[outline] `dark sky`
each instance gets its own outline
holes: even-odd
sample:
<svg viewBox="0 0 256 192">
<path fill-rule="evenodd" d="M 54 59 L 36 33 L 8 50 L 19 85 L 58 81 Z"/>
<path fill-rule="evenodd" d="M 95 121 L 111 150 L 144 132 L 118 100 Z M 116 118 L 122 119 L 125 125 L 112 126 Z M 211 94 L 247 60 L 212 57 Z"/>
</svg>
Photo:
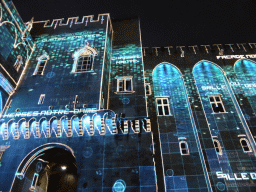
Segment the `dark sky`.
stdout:
<svg viewBox="0 0 256 192">
<path fill-rule="evenodd" d="M 129 17 L 138 16 L 140 20 L 143 47 L 169 46 L 184 45 L 194 45 L 226 43 L 256 43 L 256 0 L 164 0 L 147 1 L 133 0 L 128 1 L 122 0 L 109 0 L 105 1 L 95 0 L 13 0 L 14 3 L 24 22 L 30 20 L 33 16 L 36 21 L 51 19 L 66 18 L 76 16 L 80 16 L 95 15 L 96 19 L 98 14 L 103 13 L 110 13 L 111 18 L 120 19 Z"/>
</svg>

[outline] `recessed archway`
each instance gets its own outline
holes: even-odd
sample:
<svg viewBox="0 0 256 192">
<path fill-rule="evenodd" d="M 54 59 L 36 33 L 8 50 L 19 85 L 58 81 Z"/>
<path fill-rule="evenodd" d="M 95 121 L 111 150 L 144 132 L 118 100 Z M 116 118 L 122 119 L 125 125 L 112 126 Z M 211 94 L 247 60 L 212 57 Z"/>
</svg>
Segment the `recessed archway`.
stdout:
<svg viewBox="0 0 256 192">
<path fill-rule="evenodd" d="M 77 187 L 77 169 L 75 157 L 72 149 L 65 145 L 60 143 L 48 143 L 50 144 L 43 145 L 35 149 L 26 156 L 21 163 L 16 173 L 11 190 L 16 192 L 35 191 L 53 191 L 57 192 L 64 191 L 68 191 L 75 192 Z"/>
</svg>

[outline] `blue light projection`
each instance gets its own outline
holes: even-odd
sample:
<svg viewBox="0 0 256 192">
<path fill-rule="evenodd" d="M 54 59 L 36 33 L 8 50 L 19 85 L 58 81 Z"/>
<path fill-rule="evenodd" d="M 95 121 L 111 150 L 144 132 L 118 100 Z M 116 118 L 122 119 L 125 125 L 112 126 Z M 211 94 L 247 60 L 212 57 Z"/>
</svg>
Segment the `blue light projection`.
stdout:
<svg viewBox="0 0 256 192">
<path fill-rule="evenodd" d="M 63 118 L 62 116 L 61 123 L 61 136 L 67 136 L 69 131 L 68 128 L 69 127 L 68 124 L 68 119 L 65 115 Z M 62 134 L 65 133 L 64 135 Z"/>
<path fill-rule="evenodd" d="M 72 126 L 73 136 L 78 136 L 79 134 L 79 119 L 76 115 L 74 118 L 73 116 L 72 122 Z"/>
<path fill-rule="evenodd" d="M 13 121 L 9 123 L 9 128 L 8 126 L 9 132 L 9 138 L 10 136 L 15 137 L 15 122 Z"/>
<path fill-rule="evenodd" d="M 13 87 L 9 82 L 3 75 L 4 74 L 0 73 L 0 86 L 9 94 L 13 93 L 14 89 Z"/>
<path fill-rule="evenodd" d="M 90 135 L 90 116 L 85 115 L 82 119 L 82 123 L 83 129 L 84 130 Z"/>
<path fill-rule="evenodd" d="M 31 134 L 34 134 L 32 135 L 36 136 L 36 122 L 37 121 L 33 120 L 30 126 L 30 130 Z"/>
<path fill-rule="evenodd" d="M 126 184 L 124 180 L 120 179 L 118 180 L 114 183 L 114 184 L 112 188 L 112 192 L 124 192 L 126 188 Z"/>
<path fill-rule="evenodd" d="M 1 90 L 0 92 L 0 112 L 2 112 L 3 108 L 3 100 Z"/>
<path fill-rule="evenodd" d="M 45 120 L 42 120 L 40 125 L 40 129 L 41 133 L 42 134 L 46 137 L 47 132 L 47 128 L 48 122 L 45 118 Z"/>
<path fill-rule="evenodd" d="M 232 86 L 235 87 L 237 86 L 242 87 L 243 91 L 243 93 L 242 93 L 248 100 L 251 106 L 250 106 L 253 110 L 255 116 L 256 112 L 256 63 L 253 61 L 245 59 L 241 59 L 235 63 L 234 69 L 237 75 L 238 83 L 238 84 Z"/>
<path fill-rule="evenodd" d="M 203 60 L 197 63 L 193 69 L 193 73 L 196 84 L 207 120 L 207 126 L 211 133 L 211 137 L 219 141 L 222 149 L 222 155 L 216 153 L 216 151 L 213 146 L 205 149 L 208 159 L 210 175 L 216 175 L 216 171 L 220 170 L 225 173 L 232 173 L 238 170 L 244 170 L 244 166 L 241 162 L 248 161 L 248 171 L 254 169 L 252 161 L 255 161 L 255 157 L 253 153 L 244 153 L 239 141 L 239 134 L 247 138 L 246 130 L 248 129 L 245 125 L 243 117 L 232 92 L 229 84 L 221 68 L 217 65 L 211 62 Z M 210 97 L 216 95 L 220 96 L 222 105 L 225 111 L 221 112 L 214 112 L 211 106 Z M 234 181 L 228 180 L 224 180 L 227 190 L 234 190 L 238 187 L 246 186 L 249 184 L 243 183 L 234 183 Z M 220 178 L 213 177 L 214 185 L 220 188 Z M 236 164 L 230 163 L 235 160 L 233 159 L 236 158 Z M 226 189 L 222 184 L 220 189 Z M 207 129 L 207 127 L 203 127 L 201 128 Z"/>
<path fill-rule="evenodd" d="M 19 126 L 19 129 L 21 133 L 25 138 L 26 134 L 26 121 L 22 121 Z"/>
<path fill-rule="evenodd" d="M 194 188 L 207 190 L 206 179 L 192 171 L 194 169 L 200 169 L 206 172 L 206 168 L 204 166 L 203 156 L 201 151 L 199 151 L 199 142 L 196 133 L 196 129 L 192 122 L 191 112 L 188 103 L 187 93 L 186 92 L 184 83 L 181 72 L 172 64 L 164 62 L 156 66 L 153 72 L 153 76 L 154 94 L 155 98 L 160 97 L 167 97 L 169 101 L 171 116 L 158 116 L 158 124 L 159 128 L 163 162 L 164 162 L 164 172 L 166 187 L 167 190 L 188 190 L 188 183 L 192 180 L 197 180 L 194 183 Z M 179 161 L 172 161 L 172 158 L 176 159 L 176 158 L 180 157 L 179 140 L 181 139 L 185 140 L 188 144 L 190 155 L 186 157 L 182 155 Z M 184 160 L 194 154 L 198 159 L 193 163 L 189 163 Z M 184 157 L 183 167 L 181 168 L 180 164 Z"/>
<path fill-rule="evenodd" d="M 4 133 L 5 127 L 5 123 L 1 123 L 0 128 L 0 136 L 1 134 L 4 139 Z"/>
<path fill-rule="evenodd" d="M 56 134 L 54 135 L 57 135 L 57 119 L 56 118 L 52 120 L 50 127 L 50 134 L 52 134 L 52 132 Z"/>
</svg>

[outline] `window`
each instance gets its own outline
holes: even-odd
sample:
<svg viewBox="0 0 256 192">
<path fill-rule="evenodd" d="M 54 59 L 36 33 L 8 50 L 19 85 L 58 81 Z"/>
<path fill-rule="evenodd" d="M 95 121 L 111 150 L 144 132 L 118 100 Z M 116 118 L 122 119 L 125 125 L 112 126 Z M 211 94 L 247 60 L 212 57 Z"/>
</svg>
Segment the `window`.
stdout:
<svg viewBox="0 0 256 192">
<path fill-rule="evenodd" d="M 77 69 L 76 70 L 77 72 L 90 71 L 92 68 L 92 64 L 91 55 L 87 56 L 83 56 L 79 57 L 77 65 Z"/>
<path fill-rule="evenodd" d="M 78 50 L 73 54 L 74 62 L 73 67 L 71 73 L 81 73 L 86 72 L 94 70 L 93 69 L 94 58 L 97 54 L 96 48 L 91 47 L 88 42 L 87 43 L 84 48 L 82 48 Z"/>
<path fill-rule="evenodd" d="M 145 85 L 146 91 L 146 95 L 148 95 L 146 96 L 151 95 L 151 88 L 150 83 L 146 83 Z"/>
<path fill-rule="evenodd" d="M 212 109 L 214 113 L 221 113 L 225 112 L 225 110 L 224 106 L 222 102 L 221 96 L 219 95 L 209 95 L 209 97 L 208 95 L 209 99 Z"/>
<path fill-rule="evenodd" d="M 15 61 L 14 67 L 16 70 L 18 72 L 20 68 L 23 63 L 23 59 L 22 56 L 18 55 L 17 58 L 16 63 Z"/>
<path fill-rule="evenodd" d="M 44 54 L 42 55 L 37 59 L 38 61 L 36 68 L 33 74 L 34 75 L 43 75 L 46 64 L 49 59 L 49 58 L 48 54 L 44 51 Z"/>
<path fill-rule="evenodd" d="M 218 140 L 214 139 L 213 142 L 215 150 L 216 150 L 217 154 L 222 155 L 222 150 L 220 144 L 220 142 Z"/>
<path fill-rule="evenodd" d="M 242 147 L 244 152 L 246 153 L 247 152 L 252 152 L 250 145 L 247 139 L 245 138 L 241 138 L 240 141 Z"/>
<path fill-rule="evenodd" d="M 31 190 L 29 191 L 34 191 L 36 188 L 39 175 L 38 173 L 34 173 L 33 179 L 32 180 L 31 185 L 29 189 Z"/>
<path fill-rule="evenodd" d="M 38 105 L 42 105 L 44 101 L 45 95 L 46 94 L 41 94 L 38 102 Z"/>
<path fill-rule="evenodd" d="M 189 155 L 189 151 L 187 142 L 185 141 L 180 141 L 179 143 L 180 151 L 181 155 Z"/>
<path fill-rule="evenodd" d="M 133 92 L 133 87 L 132 76 L 125 76 L 123 77 L 116 77 L 117 81 L 117 93 L 133 93 L 134 91 Z"/>
<path fill-rule="evenodd" d="M 171 115 L 170 112 L 169 106 L 169 102 L 167 97 L 161 97 L 163 98 L 159 97 L 161 98 L 156 98 L 156 102 L 157 106 L 158 116 L 166 116 Z"/>
</svg>

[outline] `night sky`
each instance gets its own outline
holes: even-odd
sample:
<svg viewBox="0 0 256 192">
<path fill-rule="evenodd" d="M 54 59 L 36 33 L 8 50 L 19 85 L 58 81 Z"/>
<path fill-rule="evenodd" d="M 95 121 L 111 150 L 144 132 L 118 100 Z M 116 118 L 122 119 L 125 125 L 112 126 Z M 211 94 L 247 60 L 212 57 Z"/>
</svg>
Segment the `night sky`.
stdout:
<svg viewBox="0 0 256 192">
<path fill-rule="evenodd" d="M 143 47 L 157 47 L 166 46 L 189 45 L 240 43 L 256 43 L 256 0 L 166 0 L 146 1 L 132 0 L 128 1 L 120 0 L 110 0 L 106 1 L 94 0 L 13 0 L 14 3 L 24 22 L 26 22 L 34 16 L 35 21 L 51 19 L 66 18 L 76 16 L 80 16 L 95 15 L 96 20 L 99 13 L 110 13 L 111 18 L 118 19 L 127 18 L 137 16 L 140 18 L 141 31 L 142 35 L 142 43 Z"/>
</svg>

